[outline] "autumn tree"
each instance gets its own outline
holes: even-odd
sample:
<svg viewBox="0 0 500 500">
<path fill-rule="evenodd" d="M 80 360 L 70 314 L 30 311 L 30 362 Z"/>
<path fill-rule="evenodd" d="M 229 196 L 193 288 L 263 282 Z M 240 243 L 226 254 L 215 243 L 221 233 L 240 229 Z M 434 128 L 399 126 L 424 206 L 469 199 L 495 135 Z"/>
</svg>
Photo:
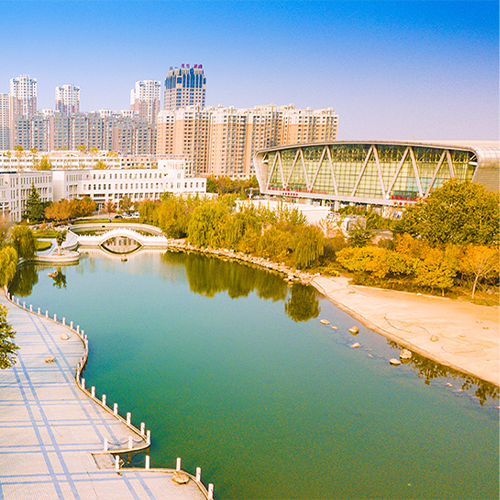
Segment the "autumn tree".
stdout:
<svg viewBox="0 0 500 500">
<path fill-rule="evenodd" d="M 482 245 L 477 245 L 468 244 L 463 250 L 459 260 L 459 269 L 464 276 L 471 279 L 472 285 L 471 298 L 474 299 L 477 285 L 480 280 L 486 280 L 494 277 L 498 277 L 499 267 L 499 251 L 498 247 L 490 247 Z"/>
<path fill-rule="evenodd" d="M 443 250 L 436 248 L 431 248 L 424 260 L 419 263 L 416 272 L 416 283 L 422 286 L 433 290 L 437 288 L 441 290 L 443 297 L 445 291 L 453 286 L 455 277 L 457 273 L 457 264 Z"/>
<path fill-rule="evenodd" d="M 71 217 L 71 208 L 70 203 L 67 199 L 63 199 L 57 202 L 53 202 L 52 204 L 45 208 L 45 217 L 58 223 L 62 221 L 67 220 Z"/>
<path fill-rule="evenodd" d="M 103 205 L 103 211 L 108 214 L 108 217 L 111 222 L 111 214 L 115 212 L 116 212 L 116 206 L 112 200 L 110 199 L 109 199 L 105 201 Z"/>
</svg>

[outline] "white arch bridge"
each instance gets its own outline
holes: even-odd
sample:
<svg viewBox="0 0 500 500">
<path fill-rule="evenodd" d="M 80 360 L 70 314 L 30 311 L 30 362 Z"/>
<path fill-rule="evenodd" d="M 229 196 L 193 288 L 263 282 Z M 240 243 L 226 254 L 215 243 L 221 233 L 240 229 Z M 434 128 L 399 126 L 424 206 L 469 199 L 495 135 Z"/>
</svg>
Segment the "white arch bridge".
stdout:
<svg viewBox="0 0 500 500">
<path fill-rule="evenodd" d="M 162 235 L 157 235 L 153 236 L 149 235 L 145 235 L 137 231 L 126 228 L 116 228 L 97 235 L 77 235 L 79 246 L 86 247 L 98 247 L 102 245 L 107 241 L 114 238 L 119 238 L 119 237 L 132 239 L 142 246 L 148 248 L 165 248 L 170 246 L 170 240 Z"/>
</svg>

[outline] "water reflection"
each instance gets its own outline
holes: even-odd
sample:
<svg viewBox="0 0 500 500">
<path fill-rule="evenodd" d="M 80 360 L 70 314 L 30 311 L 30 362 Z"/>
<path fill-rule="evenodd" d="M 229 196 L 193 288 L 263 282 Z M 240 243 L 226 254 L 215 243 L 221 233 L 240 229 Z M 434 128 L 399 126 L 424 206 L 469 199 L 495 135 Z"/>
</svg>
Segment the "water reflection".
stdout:
<svg viewBox="0 0 500 500">
<path fill-rule="evenodd" d="M 10 290 L 16 295 L 20 297 L 25 297 L 31 295 L 33 288 L 39 281 L 39 272 L 49 271 L 47 267 L 28 263 L 18 269 L 8 289 Z M 66 288 L 67 284 L 66 274 L 63 272 L 61 267 L 58 267 L 57 270 L 48 272 L 47 274 L 53 281 L 53 286 L 60 289 L 62 288 Z"/>
<path fill-rule="evenodd" d="M 474 395 L 478 398 L 482 407 L 488 399 L 495 400 L 499 398 L 500 392 L 499 388 L 490 382 L 484 381 L 472 376 L 464 374 L 449 367 L 437 363 L 412 351 L 412 358 L 405 363 L 414 368 L 419 377 L 423 378 L 425 384 L 429 385 L 432 380 L 440 378 L 450 378 L 456 380 L 461 390 L 466 391 L 473 389 L 475 385 Z M 401 350 L 402 346 L 388 339 L 387 343 L 392 349 Z"/>
<path fill-rule="evenodd" d="M 192 292 L 208 297 L 213 297 L 218 293 L 227 292 L 230 298 L 247 297 L 253 290 L 261 299 L 276 301 L 285 301 L 285 312 L 294 322 L 306 321 L 319 315 L 320 309 L 317 291 L 312 287 L 296 283 L 290 289 L 279 274 L 266 271 L 250 265 L 237 265 L 233 262 L 210 256 L 201 255 L 195 253 L 188 255 L 182 252 L 166 252 L 163 257 L 164 261 L 173 264 L 185 266 L 187 276 L 190 288 Z"/>
<path fill-rule="evenodd" d="M 105 250 L 111 253 L 118 254 L 128 254 L 133 252 L 141 248 L 141 245 L 135 240 L 131 238 L 123 236 L 119 236 L 110 238 L 100 245 Z"/>
<path fill-rule="evenodd" d="M 36 265 L 32 264 L 23 264 L 17 271 L 10 286 L 10 289 L 15 290 L 15 294 L 18 296 L 23 297 L 29 296 L 32 292 L 33 288 L 38 282 L 38 273 L 39 269 Z"/>
<path fill-rule="evenodd" d="M 51 277 L 53 280 L 53 286 L 60 289 L 62 288 L 66 288 L 67 284 L 66 275 L 62 272 L 60 267 L 58 267 L 57 270 Z"/>
<path fill-rule="evenodd" d="M 294 322 L 307 321 L 310 319 L 318 317 L 321 309 L 320 308 L 316 290 L 313 287 L 304 285 L 296 282 L 291 289 L 291 293 L 285 305 L 285 312 Z"/>
</svg>

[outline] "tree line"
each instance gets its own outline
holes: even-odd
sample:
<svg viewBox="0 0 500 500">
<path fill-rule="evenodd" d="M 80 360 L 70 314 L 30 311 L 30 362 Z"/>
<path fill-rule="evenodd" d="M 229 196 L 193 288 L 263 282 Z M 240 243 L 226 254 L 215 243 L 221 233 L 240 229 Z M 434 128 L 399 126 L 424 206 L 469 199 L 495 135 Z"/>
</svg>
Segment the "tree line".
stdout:
<svg viewBox="0 0 500 500">
<path fill-rule="evenodd" d="M 196 247 L 224 248 L 269 259 L 297 269 L 308 269 L 335 276 L 340 269 L 350 272 L 355 283 L 407 290 L 445 294 L 455 287 L 467 287 L 473 299 L 481 285 L 490 286 L 497 284 L 499 268 L 499 204 L 498 193 L 489 192 L 480 184 L 452 179 L 433 191 L 429 197 L 406 209 L 400 220 L 390 221 L 373 212 L 366 214 L 366 226 L 356 226 L 346 238 L 343 233 L 326 221 L 318 225 L 309 225 L 298 210 L 281 207 L 276 211 L 244 204 L 236 211 L 236 195 L 223 195 L 214 200 L 205 200 L 195 197 L 184 198 L 167 195 L 160 201 L 146 201 L 139 206 L 140 221 L 160 227 L 167 236 L 173 238 L 185 238 Z M 395 237 L 374 242 L 374 228 L 391 229 Z"/>
</svg>

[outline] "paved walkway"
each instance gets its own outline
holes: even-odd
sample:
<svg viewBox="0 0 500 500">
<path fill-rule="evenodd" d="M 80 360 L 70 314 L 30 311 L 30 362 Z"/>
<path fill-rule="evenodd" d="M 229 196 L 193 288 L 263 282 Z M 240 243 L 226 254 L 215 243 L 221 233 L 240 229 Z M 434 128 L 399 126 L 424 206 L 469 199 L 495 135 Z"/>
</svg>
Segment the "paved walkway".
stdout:
<svg viewBox="0 0 500 500">
<path fill-rule="evenodd" d="M 67 328 L 12 305 L 1 294 L 0 303 L 9 307 L 8 320 L 17 332 L 16 343 L 20 348 L 16 365 L 12 368 L 0 371 L 0 499 L 20 500 L 25 499 L 162 499 L 201 500 L 206 498 L 193 480 L 186 485 L 179 486 L 171 480 L 173 472 L 121 469 L 119 474 L 114 469 L 112 455 L 102 453 L 104 438 L 108 439 L 111 448 L 126 447 L 130 436 L 136 446 L 142 440 L 125 425 L 94 402 L 77 387 L 74 378 L 75 368 L 84 351 L 82 341 Z M 48 356 L 56 356 L 54 363 L 45 363 Z M 61 340 L 61 334 L 69 334 L 69 340 Z"/>
<path fill-rule="evenodd" d="M 500 386 L 500 349 L 499 308 L 476 305 L 471 303 L 424 295 L 352 285 L 348 284 L 348 278 L 335 278 L 317 277 L 311 282 L 336 305 L 359 320 L 368 327 L 422 355 L 432 360 Z"/>
</svg>

